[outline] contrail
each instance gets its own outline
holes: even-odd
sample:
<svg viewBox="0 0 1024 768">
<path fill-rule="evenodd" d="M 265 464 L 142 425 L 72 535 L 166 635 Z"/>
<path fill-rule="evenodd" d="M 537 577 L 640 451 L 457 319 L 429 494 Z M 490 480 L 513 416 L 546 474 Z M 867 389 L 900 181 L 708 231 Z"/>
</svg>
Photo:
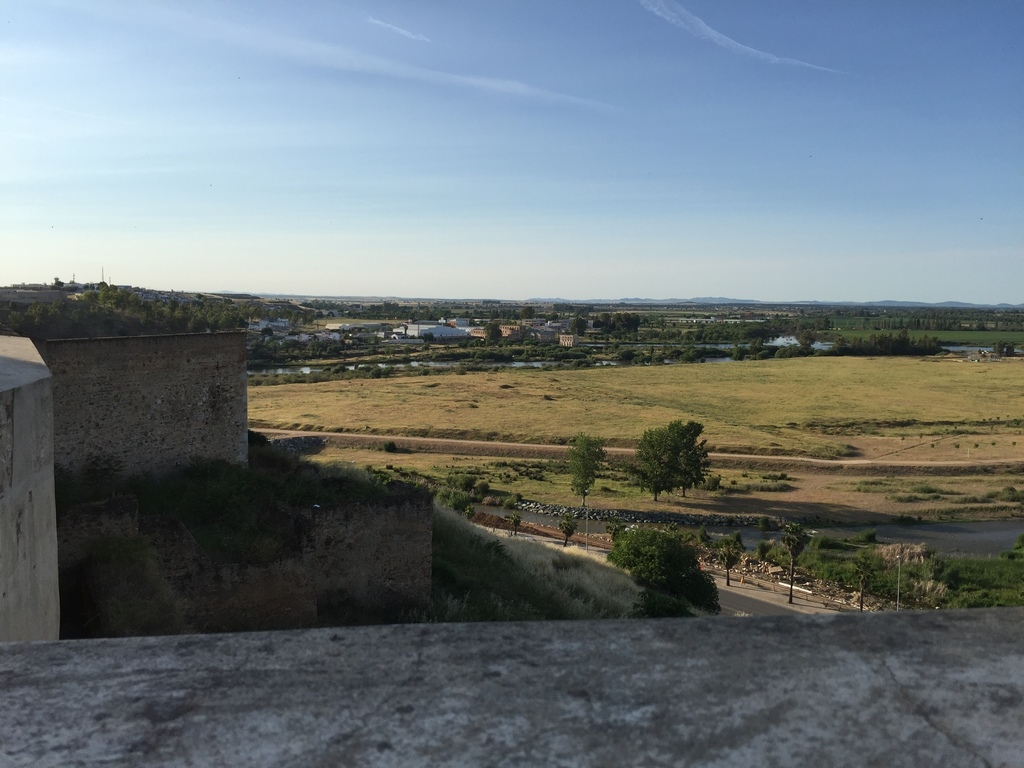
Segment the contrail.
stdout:
<svg viewBox="0 0 1024 768">
<path fill-rule="evenodd" d="M 390 30 L 410 39 L 430 43 L 430 39 L 425 36 L 402 28 L 375 18 L 371 16 L 367 16 L 367 22 L 381 27 Z"/>
<path fill-rule="evenodd" d="M 602 110 L 611 109 L 606 103 L 540 88 L 517 80 L 463 74 L 413 65 L 365 54 L 359 51 L 310 39 L 281 35 L 265 29 L 250 27 L 199 15 L 157 2 L 111 4 L 97 0 L 48 0 L 50 4 L 80 11 L 84 10 L 96 16 L 115 19 L 120 23 L 129 21 L 249 49 L 265 55 L 331 70 L 414 81 Z"/>
<path fill-rule="evenodd" d="M 733 52 L 775 64 L 785 64 L 806 67 L 818 70 L 842 74 L 841 71 L 790 58 L 782 57 L 746 46 L 711 28 L 698 17 L 671 0 L 639 0 L 640 4 L 650 12 L 697 37 L 711 42 Z"/>
</svg>

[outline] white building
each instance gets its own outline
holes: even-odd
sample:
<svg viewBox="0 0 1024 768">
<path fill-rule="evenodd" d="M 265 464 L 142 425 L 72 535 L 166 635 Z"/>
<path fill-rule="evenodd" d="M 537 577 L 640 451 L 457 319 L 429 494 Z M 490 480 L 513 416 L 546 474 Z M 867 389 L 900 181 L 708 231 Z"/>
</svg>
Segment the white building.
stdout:
<svg viewBox="0 0 1024 768">
<path fill-rule="evenodd" d="M 400 325 L 394 328 L 396 336 L 403 335 L 414 338 L 423 338 L 426 334 L 430 334 L 436 339 L 452 339 L 469 338 L 469 332 L 467 328 L 458 328 L 447 325 L 443 325 L 436 323 L 409 323 Z"/>
</svg>

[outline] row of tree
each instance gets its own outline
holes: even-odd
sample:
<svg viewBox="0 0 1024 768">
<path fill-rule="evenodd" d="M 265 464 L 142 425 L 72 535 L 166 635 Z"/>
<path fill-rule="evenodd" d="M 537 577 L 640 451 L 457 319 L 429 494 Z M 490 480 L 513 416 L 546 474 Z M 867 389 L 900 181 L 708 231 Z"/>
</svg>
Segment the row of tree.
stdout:
<svg viewBox="0 0 1024 768">
<path fill-rule="evenodd" d="M 97 290 L 88 291 L 75 298 L 51 302 L 36 302 L 28 306 L 11 304 L 0 308 L 0 320 L 16 331 L 32 338 L 60 338 L 134 335 L 150 333 L 193 333 L 241 329 L 246 327 L 249 320 L 260 316 L 267 311 L 267 306 L 259 302 L 240 303 L 228 299 L 196 296 L 188 300 L 143 298 L 133 291 L 99 283 Z M 277 310 L 274 314 L 300 322 L 309 322 L 313 313 L 296 308 L 292 310 Z"/>
<path fill-rule="evenodd" d="M 710 466 L 705 439 L 700 439 L 704 427 L 700 422 L 675 420 L 663 427 L 657 427 L 646 430 L 638 441 L 634 458 L 627 469 L 634 483 L 642 490 L 652 493 L 655 501 L 663 494 L 680 488 L 684 497 L 687 490 L 704 482 Z M 580 433 L 571 441 L 568 451 L 569 473 L 573 492 L 582 497 L 584 507 L 588 493 L 594 485 L 606 455 L 604 439 Z"/>
</svg>

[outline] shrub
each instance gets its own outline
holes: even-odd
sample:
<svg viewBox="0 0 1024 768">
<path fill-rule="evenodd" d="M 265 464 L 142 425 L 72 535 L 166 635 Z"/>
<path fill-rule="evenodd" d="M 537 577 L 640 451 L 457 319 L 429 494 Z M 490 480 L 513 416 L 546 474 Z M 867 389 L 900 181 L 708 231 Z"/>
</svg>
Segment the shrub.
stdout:
<svg viewBox="0 0 1024 768">
<path fill-rule="evenodd" d="M 702 489 L 709 491 L 717 491 L 721 486 L 722 479 L 720 475 L 710 475 L 702 485 Z"/>
<path fill-rule="evenodd" d="M 629 571 L 641 585 L 665 593 L 674 598 L 681 598 L 697 609 L 711 613 L 720 612 L 717 588 L 711 576 L 702 571 L 694 549 L 683 544 L 679 538 L 668 533 L 652 529 L 627 529 L 618 535 L 608 556 L 608 561 Z"/>
<path fill-rule="evenodd" d="M 472 475 L 460 473 L 448 475 L 445 484 L 451 488 L 464 491 L 468 493 L 472 491 L 475 484 L 476 480 Z"/>
<path fill-rule="evenodd" d="M 685 600 L 651 589 L 645 589 L 640 593 L 633 610 L 633 615 L 638 618 L 652 618 L 685 617 L 695 615 Z"/>
<path fill-rule="evenodd" d="M 834 538 L 826 536 L 813 536 L 808 544 L 809 549 L 840 550 L 850 549 L 851 545 Z"/>
<path fill-rule="evenodd" d="M 859 543 L 872 544 L 877 542 L 877 531 L 874 529 L 867 529 L 857 534 L 853 539 L 855 542 Z"/>
<path fill-rule="evenodd" d="M 471 513 L 473 506 L 473 501 L 470 495 L 465 491 L 453 488 L 445 488 L 438 492 L 436 497 L 442 504 L 455 511 L 465 513 Z"/>
<path fill-rule="evenodd" d="M 769 539 L 762 539 L 755 545 L 754 554 L 759 560 L 763 560 L 767 559 L 768 554 L 775 545 L 773 541 Z"/>
</svg>

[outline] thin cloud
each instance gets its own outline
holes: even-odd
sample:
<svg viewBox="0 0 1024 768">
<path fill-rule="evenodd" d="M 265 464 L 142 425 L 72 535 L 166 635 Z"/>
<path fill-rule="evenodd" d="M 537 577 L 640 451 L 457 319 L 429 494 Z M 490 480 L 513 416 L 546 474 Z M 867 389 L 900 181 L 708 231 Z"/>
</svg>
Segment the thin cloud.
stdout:
<svg viewBox="0 0 1024 768">
<path fill-rule="evenodd" d="M 640 4 L 651 13 L 701 39 L 707 40 L 732 52 L 774 64 L 785 64 L 806 67 L 818 70 L 842 74 L 839 70 L 831 69 L 795 59 L 778 56 L 746 46 L 711 28 L 698 17 L 671 0 L 639 0 Z"/>
<path fill-rule="evenodd" d="M 429 38 L 421 34 L 415 33 L 405 29 L 370 16 L 367 16 L 367 22 L 391 31 L 415 41 L 427 42 L 431 42 Z"/>
<path fill-rule="evenodd" d="M 77 10 L 85 10 L 123 22 L 128 19 L 166 30 L 172 28 L 181 32 L 252 50 L 266 56 L 271 56 L 301 64 L 326 69 L 455 87 L 590 108 L 609 109 L 608 104 L 536 87 L 517 80 L 459 74 L 407 64 L 362 53 L 352 49 L 305 38 L 285 36 L 265 30 L 201 16 L 159 4 L 116 5 L 116 13 L 110 4 L 87 1 L 83 3 L 76 2 L 69 5 Z M 49 0 L 60 7 L 69 0 Z"/>
</svg>

